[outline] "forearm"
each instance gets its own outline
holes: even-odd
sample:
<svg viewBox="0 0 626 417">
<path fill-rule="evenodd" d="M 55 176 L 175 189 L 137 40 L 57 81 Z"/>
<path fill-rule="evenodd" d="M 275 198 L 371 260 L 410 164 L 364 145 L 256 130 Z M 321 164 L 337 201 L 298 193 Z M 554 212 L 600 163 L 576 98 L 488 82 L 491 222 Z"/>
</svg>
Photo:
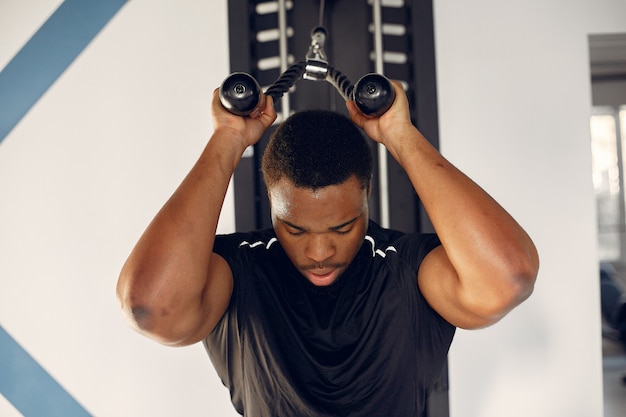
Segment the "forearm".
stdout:
<svg viewBox="0 0 626 417">
<path fill-rule="evenodd" d="M 460 288 L 465 292 L 463 296 L 470 300 L 494 300 L 494 310 L 511 308 L 529 295 L 537 273 L 538 259 L 534 244 L 524 230 L 502 207 L 481 188 L 439 154 L 414 127 L 404 130 L 391 140 L 384 141 L 389 151 L 406 171 L 430 218 L 448 257 L 457 274 Z"/>
<path fill-rule="evenodd" d="M 256 143 L 276 118 L 273 101 L 262 96 L 253 116 L 241 117 L 226 112 L 219 99 L 219 89 L 214 89 L 211 110 L 215 130 L 199 159 L 179 187 L 154 218 L 131 253 L 123 268 L 118 281 L 117 294 L 123 310 L 131 325 L 143 333 L 165 344 L 182 345 L 199 340 L 211 331 L 227 307 L 232 289 L 232 274 L 228 265 L 222 258 L 212 253 L 219 217 L 230 179 L 246 148 Z"/>
<path fill-rule="evenodd" d="M 375 141 L 383 144 L 407 173 L 442 243 L 442 247 L 431 251 L 423 261 L 418 272 L 418 281 L 421 289 L 431 306 L 450 322 L 459 327 L 476 328 L 492 324 L 530 295 L 536 278 L 539 262 L 535 246 L 527 234 L 507 212 L 481 188 L 444 158 L 421 134 L 411 123 L 407 98 L 400 83 L 394 82 L 396 97 L 393 106 L 377 119 L 362 114 L 352 102 L 348 102 L 347 106 L 353 121 Z"/>
</svg>

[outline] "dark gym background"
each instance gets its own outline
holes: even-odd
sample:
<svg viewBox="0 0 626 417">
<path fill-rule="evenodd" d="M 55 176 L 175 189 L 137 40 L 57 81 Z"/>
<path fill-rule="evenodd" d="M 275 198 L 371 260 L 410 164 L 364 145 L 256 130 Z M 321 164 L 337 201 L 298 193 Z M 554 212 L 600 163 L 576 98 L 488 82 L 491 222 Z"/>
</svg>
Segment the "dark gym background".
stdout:
<svg viewBox="0 0 626 417">
<path fill-rule="evenodd" d="M 320 22 L 320 0 L 272 2 L 260 0 L 229 0 L 229 43 L 231 72 L 240 71 L 249 73 L 265 88 L 273 83 L 280 75 L 279 12 L 285 17 L 288 37 L 286 44 L 289 65 L 297 61 L 304 60 L 311 42 L 310 33 Z M 410 103 L 413 121 L 434 146 L 438 148 L 438 125 L 432 0 L 406 0 L 390 6 L 381 5 L 383 74 L 404 83 Z M 324 6 L 323 24 L 328 34 L 324 48 L 330 65 L 345 75 L 354 83 L 366 73 L 376 72 L 375 58 L 373 6 L 366 0 L 326 0 Z M 238 231 L 271 227 L 266 191 L 259 172 L 261 156 L 270 132 L 243 158 L 234 175 L 236 227 Z M 389 227 L 409 232 L 432 232 L 432 227 L 406 175 L 390 155 L 387 159 Z M 343 99 L 329 83 L 322 81 L 299 80 L 289 94 L 289 107 L 291 112 L 307 109 L 329 109 L 348 114 Z M 429 400 L 427 409 L 423 417 L 449 417 L 448 402 L 447 370 L 445 370 Z M 371 142 L 376 166 L 370 210 L 371 218 L 380 222 L 378 159 L 376 143 Z M 281 103 L 277 102 L 277 112 L 281 112 Z"/>
</svg>

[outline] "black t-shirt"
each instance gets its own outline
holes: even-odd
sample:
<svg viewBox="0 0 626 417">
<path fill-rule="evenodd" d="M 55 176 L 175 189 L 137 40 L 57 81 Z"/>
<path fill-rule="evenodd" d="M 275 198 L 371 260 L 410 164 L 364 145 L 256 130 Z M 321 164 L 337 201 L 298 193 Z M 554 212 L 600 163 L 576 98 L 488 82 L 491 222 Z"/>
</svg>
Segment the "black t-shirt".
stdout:
<svg viewBox="0 0 626 417">
<path fill-rule="evenodd" d="M 240 414 L 250 417 L 350 416 L 355 417 L 405 417 L 421 415 L 428 391 L 442 371 L 455 329 L 429 306 L 418 288 L 416 271 L 426 254 L 440 243 L 433 234 L 405 234 L 384 229 L 370 221 L 366 238 L 353 262 L 335 283 L 327 287 L 314 287 L 290 262 L 272 230 L 217 236 L 214 251 L 227 260 L 233 272 L 234 290 L 227 312 L 204 342 L 210 357 L 225 386 L 229 388 L 233 405 Z"/>
</svg>

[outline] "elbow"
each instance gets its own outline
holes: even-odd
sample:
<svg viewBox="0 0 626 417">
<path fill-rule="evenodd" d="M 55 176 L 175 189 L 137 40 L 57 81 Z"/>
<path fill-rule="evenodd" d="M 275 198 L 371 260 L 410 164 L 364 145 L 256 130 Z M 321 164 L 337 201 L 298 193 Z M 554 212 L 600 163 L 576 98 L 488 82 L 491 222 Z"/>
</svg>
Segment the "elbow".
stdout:
<svg viewBox="0 0 626 417">
<path fill-rule="evenodd" d="M 164 345 L 173 346 L 180 344 L 180 340 L 174 336 L 171 330 L 172 326 L 167 323 L 162 316 L 167 315 L 166 311 L 162 308 L 152 303 L 147 302 L 140 297 L 126 296 L 120 299 L 122 313 L 129 326 L 142 335 Z"/>
<path fill-rule="evenodd" d="M 510 276 L 507 280 L 509 283 L 503 292 L 500 309 L 500 316 L 502 317 L 526 300 L 533 294 L 537 273 L 537 271 L 528 270 L 530 271 L 519 272 Z"/>
<path fill-rule="evenodd" d="M 467 326 L 460 326 L 467 329 L 478 329 L 490 326 L 498 322 L 532 295 L 539 269 L 539 261 L 536 252 L 526 258 L 510 264 L 499 272 L 492 275 L 488 285 L 482 288 L 478 293 L 474 292 L 466 301 L 467 310 L 473 312 Z"/>
<path fill-rule="evenodd" d="M 535 247 L 531 242 L 527 247 L 516 251 L 514 256 L 505 257 L 506 261 L 501 263 L 499 268 L 496 269 L 495 277 L 494 281 L 500 297 L 497 296 L 500 315 L 503 316 L 517 306 L 530 297 L 533 292 L 539 269 L 539 258 Z"/>
<path fill-rule="evenodd" d="M 497 305 L 497 316 L 501 318 L 530 297 L 533 292 L 539 268 L 539 259 L 536 251 L 533 246 L 531 251 L 522 254 L 515 262 L 511 262 L 509 266 L 500 276 L 499 284 L 500 296 Z"/>
<path fill-rule="evenodd" d="M 148 334 L 155 329 L 154 320 L 154 310 L 144 304 L 136 303 L 131 297 L 125 297 L 119 299 L 123 315 L 128 325 L 141 333 Z"/>
<path fill-rule="evenodd" d="M 164 292 L 158 288 L 151 288 L 143 282 L 140 275 L 122 271 L 116 290 L 118 300 L 124 317 L 129 326 L 142 335 L 166 346 L 184 346 L 190 344 L 189 337 L 193 329 L 185 318 L 184 313 L 181 309 L 181 303 L 172 300 L 176 298 L 169 292 Z"/>
<path fill-rule="evenodd" d="M 534 286 L 538 275 L 540 263 L 538 254 L 535 247 L 532 243 L 526 251 L 523 251 L 519 259 L 509 273 L 510 278 L 508 279 L 513 282 L 512 287 L 514 289 L 514 303 L 513 307 L 524 301 L 531 295 L 534 290 Z"/>
<path fill-rule="evenodd" d="M 164 344 L 171 344 L 171 342 L 162 331 L 163 325 L 159 321 L 157 311 L 166 311 L 156 303 L 157 297 L 151 296 L 141 289 L 140 279 L 127 271 L 122 271 L 117 285 L 116 292 L 117 298 L 124 318 L 128 325 L 136 331 L 145 336 Z"/>
<path fill-rule="evenodd" d="M 153 322 L 153 308 L 150 308 L 150 303 L 146 302 L 134 283 L 135 281 L 132 276 L 123 271 L 118 281 L 116 291 L 117 298 L 123 315 L 129 325 L 136 330 L 143 333 L 148 332 L 154 327 Z"/>
</svg>

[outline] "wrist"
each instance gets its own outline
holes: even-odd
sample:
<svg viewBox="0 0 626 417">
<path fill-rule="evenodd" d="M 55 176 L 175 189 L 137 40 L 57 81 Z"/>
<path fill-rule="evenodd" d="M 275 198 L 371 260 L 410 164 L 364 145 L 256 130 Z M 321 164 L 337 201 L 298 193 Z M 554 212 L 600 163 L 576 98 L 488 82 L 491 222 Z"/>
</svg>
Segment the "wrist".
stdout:
<svg viewBox="0 0 626 417">
<path fill-rule="evenodd" d="M 211 155 L 211 159 L 217 161 L 223 169 L 233 172 L 239 163 L 244 153 L 249 146 L 242 137 L 222 130 L 216 130 L 210 138 L 205 151 Z"/>
<path fill-rule="evenodd" d="M 383 129 L 384 133 L 381 138 L 381 142 L 397 161 L 401 158 L 405 152 L 409 150 L 420 141 L 423 137 L 417 128 L 411 124 L 405 127 L 388 129 Z"/>
</svg>

